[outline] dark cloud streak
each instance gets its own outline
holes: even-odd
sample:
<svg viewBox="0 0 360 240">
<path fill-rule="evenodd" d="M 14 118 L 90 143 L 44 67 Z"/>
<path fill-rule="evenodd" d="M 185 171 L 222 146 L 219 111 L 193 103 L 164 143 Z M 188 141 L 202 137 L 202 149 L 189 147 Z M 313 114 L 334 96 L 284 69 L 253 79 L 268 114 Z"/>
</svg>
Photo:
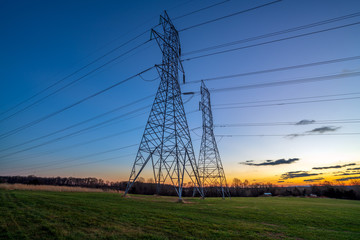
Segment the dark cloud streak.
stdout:
<svg viewBox="0 0 360 240">
<path fill-rule="evenodd" d="M 302 181 L 307 182 L 315 182 L 320 181 L 325 179 L 321 177 L 321 178 L 307 179 Z"/>
<path fill-rule="evenodd" d="M 339 181 L 346 181 L 351 180 L 360 179 L 360 176 L 356 177 L 350 177 L 337 179 L 335 180 Z"/>
<path fill-rule="evenodd" d="M 302 120 L 296 123 L 295 125 L 307 125 L 315 123 L 315 120 L 309 120 L 303 119 L 305 120 Z"/>
<path fill-rule="evenodd" d="M 312 130 L 307 132 L 308 133 L 319 133 L 321 134 L 327 132 L 333 132 L 339 129 L 340 127 L 325 126 L 323 127 L 316 128 Z"/>
<path fill-rule="evenodd" d="M 305 177 L 321 175 L 323 173 L 310 173 L 307 171 L 291 171 L 293 172 L 288 172 L 281 175 L 281 179 L 283 179 L 283 180 L 296 178 Z"/>
<path fill-rule="evenodd" d="M 333 175 L 336 176 L 341 176 L 354 175 L 359 175 L 360 173 L 360 172 L 354 172 L 352 173 L 344 173 Z"/>
<path fill-rule="evenodd" d="M 343 168 L 344 167 L 356 165 L 355 163 L 349 163 L 351 164 L 337 165 L 330 166 L 324 167 L 313 167 L 312 169 L 316 170 L 331 169 Z"/>
<path fill-rule="evenodd" d="M 301 160 L 298 158 L 288 158 L 290 159 L 285 160 L 287 159 L 270 160 L 265 160 L 264 162 L 260 163 L 253 163 L 253 160 L 249 160 L 245 162 L 240 162 L 240 164 L 242 164 L 250 166 L 271 166 L 285 164 L 291 164 L 295 162 Z"/>
<path fill-rule="evenodd" d="M 360 167 L 355 167 L 357 168 L 347 168 L 347 170 L 360 170 Z"/>
<path fill-rule="evenodd" d="M 310 135 L 318 134 L 322 134 L 328 132 L 332 132 L 336 131 L 341 128 L 340 127 L 324 126 L 323 127 L 315 128 L 312 130 L 308 131 L 304 133 L 299 133 L 289 134 L 284 137 L 286 137 L 292 139 L 299 137 Z M 300 122 L 305 121 L 314 121 L 312 120 L 303 120 L 295 124 L 298 125 L 307 125 L 305 124 L 300 124 Z"/>
</svg>

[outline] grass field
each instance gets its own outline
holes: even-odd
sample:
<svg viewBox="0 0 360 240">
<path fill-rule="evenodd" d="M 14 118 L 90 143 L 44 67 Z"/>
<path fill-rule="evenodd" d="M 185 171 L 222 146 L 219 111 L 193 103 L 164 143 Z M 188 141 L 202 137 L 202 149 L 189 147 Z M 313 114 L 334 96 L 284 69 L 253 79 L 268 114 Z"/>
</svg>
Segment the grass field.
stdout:
<svg viewBox="0 0 360 240">
<path fill-rule="evenodd" d="M 90 188 L 78 187 L 62 186 L 42 185 L 37 185 L 17 184 L 9 184 L 4 183 L 0 184 L 0 189 L 11 190 L 26 190 L 45 191 L 49 191 L 68 192 L 103 192 L 103 190 L 102 189 Z"/>
<path fill-rule="evenodd" d="M 123 198 L 117 193 L 67 192 L 31 191 L 23 190 L 6 190 L 0 189 L 0 239 L 337 239 L 360 239 L 360 201 L 282 197 L 254 198 L 235 198 L 223 200 L 218 198 L 198 199 L 186 198 L 184 203 L 176 203 L 177 198 L 151 196 L 133 195 L 128 198 Z"/>
</svg>

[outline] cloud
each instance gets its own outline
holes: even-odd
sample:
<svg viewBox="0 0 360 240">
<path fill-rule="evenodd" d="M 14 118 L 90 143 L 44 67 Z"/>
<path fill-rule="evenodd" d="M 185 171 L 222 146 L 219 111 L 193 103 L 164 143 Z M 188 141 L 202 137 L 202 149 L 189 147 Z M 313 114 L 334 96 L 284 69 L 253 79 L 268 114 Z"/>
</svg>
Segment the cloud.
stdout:
<svg viewBox="0 0 360 240">
<path fill-rule="evenodd" d="M 290 159 L 285 160 L 287 159 L 270 160 L 265 160 L 264 162 L 260 163 L 253 163 L 253 160 L 249 160 L 245 162 L 240 162 L 240 164 L 242 164 L 250 166 L 271 166 L 285 164 L 290 164 L 295 162 L 301 159 L 297 158 L 288 158 Z"/>
<path fill-rule="evenodd" d="M 333 175 L 336 176 L 341 176 L 354 175 L 359 175 L 360 173 L 360 172 L 354 172 L 352 173 L 344 173 Z"/>
<path fill-rule="evenodd" d="M 281 180 L 276 182 L 281 183 L 286 182 L 282 180 Z"/>
<path fill-rule="evenodd" d="M 313 167 L 312 169 L 316 170 L 331 169 L 342 168 L 344 167 L 356 165 L 355 163 L 349 163 L 351 164 L 337 165 L 330 166 L 324 167 Z"/>
<path fill-rule="evenodd" d="M 307 171 L 291 171 L 293 172 L 288 172 L 284 174 L 281 175 L 281 179 L 285 179 L 284 180 L 288 179 L 304 177 L 313 176 L 321 175 L 323 173 L 310 173 Z"/>
<path fill-rule="evenodd" d="M 335 179 L 338 181 L 345 181 L 357 179 L 360 179 L 360 176 L 356 177 L 349 177 L 345 178 Z"/>
<path fill-rule="evenodd" d="M 302 120 L 296 123 L 295 125 L 306 125 L 315 123 L 315 120 L 308 120 L 304 119 L 306 120 Z"/>
<path fill-rule="evenodd" d="M 360 170 L 360 167 L 355 167 L 357 168 L 347 168 L 347 170 Z"/>
<path fill-rule="evenodd" d="M 284 137 L 287 138 L 293 139 L 299 137 L 316 134 L 322 134 L 328 132 L 333 132 L 339 129 L 340 127 L 325 126 L 323 127 L 315 128 L 312 130 L 308 131 L 304 133 L 299 133 L 289 134 Z M 298 125 L 306 125 L 304 124 L 299 124 L 303 121 L 312 121 L 316 122 L 313 120 L 302 120 L 299 122 L 295 124 Z M 312 123 L 307 123 L 310 124 Z"/>
<path fill-rule="evenodd" d="M 327 132 L 332 132 L 337 130 L 341 127 L 324 126 L 325 127 L 316 128 L 310 131 L 307 131 L 307 133 L 319 133 L 321 134 Z"/>
<path fill-rule="evenodd" d="M 284 137 L 287 138 L 293 139 L 298 137 L 305 136 L 305 134 L 289 134 Z"/>
<path fill-rule="evenodd" d="M 323 180 L 325 179 L 321 177 L 321 178 L 307 179 L 302 181 L 307 182 L 314 182 L 322 180 Z"/>
</svg>

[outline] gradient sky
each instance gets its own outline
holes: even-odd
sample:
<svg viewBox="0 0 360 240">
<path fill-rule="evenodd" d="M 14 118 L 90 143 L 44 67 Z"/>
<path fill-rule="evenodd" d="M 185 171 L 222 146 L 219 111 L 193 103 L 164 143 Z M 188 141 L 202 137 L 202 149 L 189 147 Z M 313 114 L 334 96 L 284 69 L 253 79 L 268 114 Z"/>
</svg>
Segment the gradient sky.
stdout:
<svg viewBox="0 0 360 240">
<path fill-rule="evenodd" d="M 8 1 L 0 0 L 0 79 L 0 136 L 0 175 L 18 175 L 94 177 L 115 181 L 128 179 L 153 99 L 148 99 L 103 117 L 39 140 L 22 144 L 27 141 L 56 131 L 155 93 L 159 83 L 157 72 L 153 70 L 113 89 L 46 120 L 9 136 L 2 135 L 67 106 L 89 95 L 161 62 L 161 53 L 155 41 L 150 42 L 83 78 L 71 86 L 22 111 L 7 119 L 12 114 L 70 82 L 82 76 L 149 39 L 151 34 L 147 33 L 66 79 L 51 89 L 15 108 L 16 105 L 138 35 L 158 24 L 159 16 L 165 9 L 173 20 L 175 27 L 179 30 L 213 19 L 270 2 L 253 0 L 242 1 L 230 0 L 211 8 L 177 19 L 177 17 L 222 1 L 94 1 Z M 211 92 L 215 125 L 250 123 L 267 123 L 259 126 L 215 127 L 217 140 L 225 171 L 229 184 L 234 177 L 244 180 L 289 185 L 305 185 L 311 182 L 349 178 L 360 178 L 360 151 L 360 113 L 359 108 L 360 86 L 359 75 L 355 76 L 360 70 L 360 59 L 295 69 L 215 80 L 205 82 Z M 360 16 L 293 32 L 190 55 L 185 54 L 192 51 L 275 32 L 360 12 L 360 1 L 354 0 L 299 1 L 285 0 L 268 6 L 180 32 L 183 59 L 228 49 L 237 48 L 359 22 Z M 188 83 L 180 85 L 183 92 L 198 92 L 200 84 L 198 80 L 343 58 L 360 56 L 360 23 L 351 26 L 304 36 L 183 62 Z M 234 88 L 240 86 L 341 74 L 338 78 L 306 83 L 258 88 Z M 195 154 L 199 152 L 201 132 L 201 113 L 197 111 L 187 115 L 190 129 L 199 128 L 191 131 Z M 198 110 L 199 94 L 183 96 L 186 112 Z M 75 132 L 121 115 L 126 116 L 93 129 L 77 134 Z M 274 125 L 274 123 L 296 123 L 302 120 L 314 120 L 314 124 L 300 125 Z M 147 179 L 151 177 L 150 164 L 141 176 Z M 110 138 L 104 137 L 124 131 L 126 132 Z M 104 152 L 120 147 L 128 147 L 117 151 Z M 327 127 L 323 133 L 313 129 Z M 325 123 L 330 120 L 339 120 L 339 123 Z M 283 100 L 290 98 L 309 98 L 296 100 Z M 105 139 L 84 144 L 101 137 Z M 277 105 L 268 106 L 275 103 L 293 103 Z M 69 138 L 57 139 L 73 133 Z M 295 138 L 289 134 L 301 134 Z M 218 91 L 225 88 L 233 90 Z M 315 102 L 298 103 L 311 100 Z"/>
</svg>

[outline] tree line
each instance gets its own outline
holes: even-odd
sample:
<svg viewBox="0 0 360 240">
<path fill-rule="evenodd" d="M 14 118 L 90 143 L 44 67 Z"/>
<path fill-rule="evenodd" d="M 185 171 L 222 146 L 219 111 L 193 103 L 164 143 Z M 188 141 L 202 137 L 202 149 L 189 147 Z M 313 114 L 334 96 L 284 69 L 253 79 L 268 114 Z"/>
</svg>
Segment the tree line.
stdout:
<svg viewBox="0 0 360 240">
<path fill-rule="evenodd" d="M 315 184 L 307 186 L 294 186 L 288 187 L 275 185 L 271 183 L 251 183 L 247 180 L 242 181 L 235 177 L 229 187 L 231 197 L 258 197 L 267 195 L 276 196 L 316 197 L 324 197 L 346 199 L 360 200 L 360 181 L 354 181 L 349 185 L 345 185 L 340 183 L 324 182 L 320 184 Z M 32 175 L 27 176 L 0 176 L 0 183 L 5 183 L 12 184 L 17 183 L 33 185 L 44 185 L 67 186 L 71 186 L 101 189 L 105 191 L 110 190 L 121 191 L 125 191 L 127 182 L 123 181 L 114 182 L 92 177 L 85 178 L 65 177 L 39 177 Z M 153 195 L 155 194 L 169 196 L 177 196 L 173 186 L 166 184 L 158 186 L 151 177 L 146 182 L 144 178 L 140 177 L 133 185 L 128 193 L 137 194 Z M 200 195 L 191 182 L 184 183 L 183 192 L 183 197 L 199 197 Z M 206 197 L 217 197 L 221 196 L 218 187 L 207 187 L 203 190 L 206 192 Z"/>
</svg>

